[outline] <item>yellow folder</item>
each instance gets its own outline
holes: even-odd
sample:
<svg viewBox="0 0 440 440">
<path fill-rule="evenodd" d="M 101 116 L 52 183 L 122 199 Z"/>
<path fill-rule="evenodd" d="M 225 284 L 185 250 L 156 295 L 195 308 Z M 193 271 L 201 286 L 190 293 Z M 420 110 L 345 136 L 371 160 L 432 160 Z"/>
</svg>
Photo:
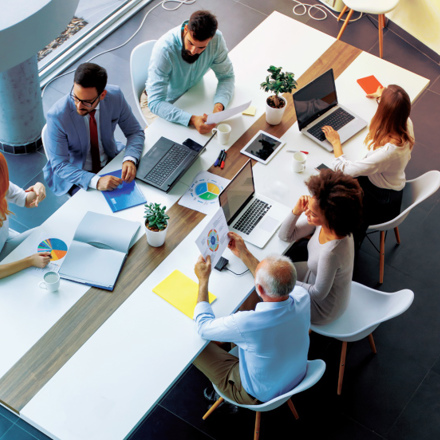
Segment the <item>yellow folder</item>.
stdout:
<svg viewBox="0 0 440 440">
<path fill-rule="evenodd" d="M 194 309 L 197 303 L 198 291 L 198 284 L 178 270 L 174 270 L 171 274 L 156 286 L 155 286 L 152 291 L 162 298 L 182 312 L 190 318 L 193 319 Z M 213 294 L 209 292 L 209 303 L 212 303 L 216 298 Z"/>
</svg>

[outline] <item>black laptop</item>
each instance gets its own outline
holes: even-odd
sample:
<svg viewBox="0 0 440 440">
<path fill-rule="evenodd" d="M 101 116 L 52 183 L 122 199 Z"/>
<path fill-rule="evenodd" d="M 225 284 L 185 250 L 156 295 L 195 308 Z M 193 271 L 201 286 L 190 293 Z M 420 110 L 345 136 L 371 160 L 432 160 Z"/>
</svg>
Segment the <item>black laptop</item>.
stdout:
<svg viewBox="0 0 440 440">
<path fill-rule="evenodd" d="M 169 192 L 177 182 L 203 152 L 206 146 L 203 146 L 188 138 L 183 144 L 176 143 L 162 136 L 142 158 L 137 171 L 136 178 L 165 192 Z"/>
</svg>

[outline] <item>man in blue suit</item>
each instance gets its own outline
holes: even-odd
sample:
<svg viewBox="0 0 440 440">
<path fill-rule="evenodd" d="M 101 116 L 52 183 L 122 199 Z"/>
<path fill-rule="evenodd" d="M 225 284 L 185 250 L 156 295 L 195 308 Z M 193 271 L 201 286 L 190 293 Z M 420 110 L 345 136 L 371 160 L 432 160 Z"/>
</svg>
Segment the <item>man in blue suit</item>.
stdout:
<svg viewBox="0 0 440 440">
<path fill-rule="evenodd" d="M 94 188 L 103 191 L 111 191 L 124 181 L 130 182 L 135 178 L 137 165 L 142 154 L 145 135 L 140 125 L 133 114 L 121 91 L 117 86 L 107 85 L 107 73 L 105 69 L 93 63 L 84 63 L 77 68 L 71 93 L 54 104 L 47 116 L 47 134 L 43 140 L 49 159 L 43 170 L 46 181 L 51 190 L 57 195 L 68 193 L 72 195 L 80 189 Z M 98 172 L 123 149 L 124 145 L 115 141 L 114 137 L 115 125 L 119 125 L 127 140 L 125 155 L 123 159 L 121 180 L 114 176 L 98 176 Z"/>
</svg>

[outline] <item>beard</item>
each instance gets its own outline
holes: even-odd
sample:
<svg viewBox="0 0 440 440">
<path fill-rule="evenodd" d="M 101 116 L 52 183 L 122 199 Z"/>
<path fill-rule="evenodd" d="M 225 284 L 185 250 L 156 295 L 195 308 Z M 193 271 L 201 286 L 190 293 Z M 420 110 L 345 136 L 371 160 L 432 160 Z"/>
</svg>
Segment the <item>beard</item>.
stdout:
<svg viewBox="0 0 440 440">
<path fill-rule="evenodd" d="M 181 55 L 184 61 L 190 64 L 193 64 L 199 58 L 200 54 L 190 55 L 192 54 L 183 47 L 185 46 L 183 46 L 181 51 Z"/>
</svg>

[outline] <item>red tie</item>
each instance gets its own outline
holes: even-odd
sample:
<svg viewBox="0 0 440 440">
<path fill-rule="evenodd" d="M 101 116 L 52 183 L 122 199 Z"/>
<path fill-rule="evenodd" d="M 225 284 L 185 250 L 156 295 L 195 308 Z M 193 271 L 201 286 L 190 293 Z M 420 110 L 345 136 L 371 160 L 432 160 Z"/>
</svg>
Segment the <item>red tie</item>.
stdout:
<svg viewBox="0 0 440 440">
<path fill-rule="evenodd" d="M 98 137 L 97 126 L 96 120 L 94 115 L 96 110 L 92 110 L 94 111 L 89 112 L 90 117 L 89 121 L 90 135 L 91 155 L 92 161 L 92 172 L 96 174 L 101 170 L 100 156 L 99 147 Z"/>
</svg>

